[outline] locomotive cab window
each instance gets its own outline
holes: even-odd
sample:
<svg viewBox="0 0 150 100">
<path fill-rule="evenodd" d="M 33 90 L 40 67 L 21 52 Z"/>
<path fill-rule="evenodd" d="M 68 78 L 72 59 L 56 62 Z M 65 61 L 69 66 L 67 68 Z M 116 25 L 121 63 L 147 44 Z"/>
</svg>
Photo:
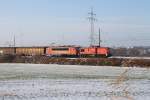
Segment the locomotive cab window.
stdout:
<svg viewBox="0 0 150 100">
<path fill-rule="evenodd" d="M 81 49 L 81 52 L 84 52 L 84 49 Z"/>
</svg>

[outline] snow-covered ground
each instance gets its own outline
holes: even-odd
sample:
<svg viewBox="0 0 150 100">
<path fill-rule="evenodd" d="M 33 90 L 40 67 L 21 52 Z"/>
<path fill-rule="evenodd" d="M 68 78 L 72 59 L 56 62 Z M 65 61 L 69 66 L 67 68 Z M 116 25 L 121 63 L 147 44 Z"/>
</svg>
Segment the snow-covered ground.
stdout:
<svg viewBox="0 0 150 100">
<path fill-rule="evenodd" d="M 150 69 L 144 68 L 111 67 L 106 66 L 100 67 L 102 66 L 86 66 L 64 65 L 47 65 L 25 64 L 0 64 L 0 100 L 150 100 Z"/>
<path fill-rule="evenodd" d="M 108 58 L 117 58 L 130 59 L 150 59 L 150 57 L 127 57 L 117 56 L 113 56 Z"/>
</svg>

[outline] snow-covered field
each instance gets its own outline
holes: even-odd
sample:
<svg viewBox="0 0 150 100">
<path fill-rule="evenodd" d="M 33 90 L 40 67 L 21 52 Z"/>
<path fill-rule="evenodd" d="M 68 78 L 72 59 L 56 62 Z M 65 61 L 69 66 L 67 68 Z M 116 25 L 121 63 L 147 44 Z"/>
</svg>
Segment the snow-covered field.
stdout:
<svg viewBox="0 0 150 100">
<path fill-rule="evenodd" d="M 26 64 L 0 64 L 0 100 L 150 100 L 150 69 L 144 68 L 136 68 L 114 67 L 102 66 L 104 67 L 98 66 L 92 66 L 58 65 L 47 65 Z"/>
<path fill-rule="evenodd" d="M 117 56 L 113 56 L 108 58 L 117 58 L 130 59 L 150 59 L 150 57 L 127 57 Z"/>
</svg>

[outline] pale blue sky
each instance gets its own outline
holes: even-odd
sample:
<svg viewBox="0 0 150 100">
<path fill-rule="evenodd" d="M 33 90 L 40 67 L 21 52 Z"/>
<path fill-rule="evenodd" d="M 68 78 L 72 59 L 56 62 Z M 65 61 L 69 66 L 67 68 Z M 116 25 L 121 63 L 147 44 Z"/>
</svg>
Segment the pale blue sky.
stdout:
<svg viewBox="0 0 150 100">
<path fill-rule="evenodd" d="M 61 44 L 89 45 L 89 36 L 90 34 L 89 23 L 87 19 L 91 6 L 93 6 L 94 10 L 97 15 L 98 22 L 96 22 L 95 26 L 95 31 L 97 32 L 99 25 L 102 30 L 102 40 L 103 40 L 102 44 L 105 46 L 138 46 L 142 45 L 149 46 L 150 44 L 150 4 L 150 0 L 0 0 L 0 46 L 9 45 L 7 44 L 12 44 L 12 38 L 15 33 L 17 44 L 18 46 L 23 45 L 48 45 L 52 43 Z"/>
</svg>

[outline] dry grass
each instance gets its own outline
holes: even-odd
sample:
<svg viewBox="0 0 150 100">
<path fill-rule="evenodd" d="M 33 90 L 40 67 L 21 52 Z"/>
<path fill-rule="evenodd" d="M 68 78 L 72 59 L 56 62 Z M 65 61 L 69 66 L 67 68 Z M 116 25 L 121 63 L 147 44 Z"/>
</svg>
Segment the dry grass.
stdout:
<svg viewBox="0 0 150 100">
<path fill-rule="evenodd" d="M 120 76 L 118 76 L 118 77 L 114 82 L 113 84 L 118 85 L 122 83 L 127 80 L 127 76 L 126 75 L 129 70 L 130 69 L 126 69 L 123 73 L 122 72 Z"/>
<path fill-rule="evenodd" d="M 150 59 L 132 59 L 128 58 L 130 59 L 116 58 L 77 58 L 73 59 L 59 58 L 51 58 L 44 56 L 34 56 L 30 57 L 22 56 L 14 56 L 8 55 L 6 56 L 1 56 L 0 59 L 0 63 L 27 63 L 44 64 L 54 64 L 71 65 L 85 65 L 102 66 L 115 66 L 132 67 L 150 67 Z"/>
<path fill-rule="evenodd" d="M 121 89 L 121 92 L 124 94 L 120 96 L 116 95 L 114 95 L 109 98 L 112 100 L 120 100 L 124 99 L 129 100 L 134 100 L 134 99 L 130 94 L 129 89 L 130 89 L 128 84 L 124 84 L 124 83 L 127 79 L 127 76 L 126 75 L 130 69 L 127 69 L 122 73 L 121 74 L 111 85 L 113 86 L 113 88 L 117 89 Z"/>
</svg>

